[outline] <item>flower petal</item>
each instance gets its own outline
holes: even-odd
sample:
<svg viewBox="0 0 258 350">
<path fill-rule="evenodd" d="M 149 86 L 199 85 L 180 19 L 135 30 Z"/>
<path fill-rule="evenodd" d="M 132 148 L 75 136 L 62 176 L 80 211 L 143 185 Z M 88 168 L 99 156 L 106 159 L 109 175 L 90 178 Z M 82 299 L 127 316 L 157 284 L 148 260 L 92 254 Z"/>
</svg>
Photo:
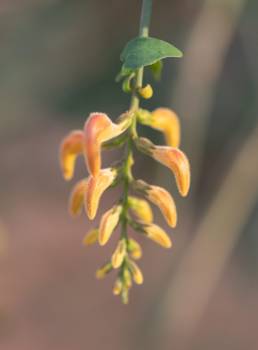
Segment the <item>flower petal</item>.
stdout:
<svg viewBox="0 0 258 350">
<path fill-rule="evenodd" d="M 111 260 L 113 268 L 115 269 L 120 267 L 124 260 L 124 258 L 126 254 L 126 241 L 123 239 L 121 239 L 118 243 L 118 244 L 112 256 L 112 258 Z"/>
<path fill-rule="evenodd" d="M 152 225 L 146 225 L 144 228 L 144 232 L 147 236 L 149 238 L 158 244 L 165 248 L 170 248 L 172 245 L 172 243 L 169 236 L 167 235 L 165 231 L 158 226 L 154 224 L 150 224 Z"/>
<path fill-rule="evenodd" d="M 114 180 L 116 176 L 116 171 L 110 168 L 108 168 L 100 171 L 100 173 L 95 177 L 94 178 L 91 174 L 88 179 L 88 183 L 85 198 L 85 204 L 86 212 L 90 220 L 92 220 L 95 218 L 97 210 L 99 205 L 99 201 L 104 191 L 111 185 Z"/>
<path fill-rule="evenodd" d="M 87 186 L 87 179 L 82 179 L 84 180 L 79 181 L 74 187 L 71 193 L 69 203 L 69 208 L 71 215 L 76 216 L 80 214 L 81 213 L 84 201 L 84 196 L 86 192 Z"/>
<path fill-rule="evenodd" d="M 84 128 L 85 151 L 85 155 L 87 167 L 89 172 L 94 176 L 98 175 L 101 167 L 101 144 L 119 135 L 124 132 L 129 125 L 128 119 L 125 118 L 118 124 L 113 123 L 107 115 L 103 113 L 91 113 L 86 122 Z"/>
<path fill-rule="evenodd" d="M 157 146 L 152 149 L 152 157 L 161 163 L 166 166 L 174 173 L 178 189 L 181 195 L 185 197 L 188 194 L 190 186 L 190 167 L 188 159 L 184 153 L 180 150 L 176 148 L 164 146 Z"/>
<path fill-rule="evenodd" d="M 146 200 L 135 197 L 130 196 L 128 200 L 130 208 L 137 217 L 144 222 L 149 223 L 151 223 L 153 219 L 153 216 L 151 208 L 149 204 Z"/>
<path fill-rule="evenodd" d="M 177 215 L 176 206 L 174 201 L 170 193 L 163 188 L 158 186 L 150 186 L 149 190 L 147 192 L 147 196 L 150 201 L 154 204 L 158 206 L 167 222 L 171 227 L 175 227 L 177 222 Z"/>
<path fill-rule="evenodd" d="M 60 163 L 63 175 L 65 179 L 65 180 L 69 180 L 73 177 L 75 164 L 77 156 L 83 152 L 83 132 L 79 130 L 74 130 L 76 131 L 73 131 L 64 138 L 60 148 Z"/>
<path fill-rule="evenodd" d="M 150 126 L 155 129 L 159 130 L 164 133 L 165 138 L 167 146 L 178 147 L 179 147 L 180 143 L 180 124 L 179 119 L 175 112 L 167 108 L 158 108 L 152 112 L 149 126 Z"/>
<path fill-rule="evenodd" d="M 102 216 L 99 229 L 99 238 L 98 236 L 99 244 L 102 245 L 102 246 L 106 244 L 114 230 L 117 225 L 119 221 L 120 215 L 122 208 L 121 206 L 115 206 L 109 210 Z"/>
</svg>

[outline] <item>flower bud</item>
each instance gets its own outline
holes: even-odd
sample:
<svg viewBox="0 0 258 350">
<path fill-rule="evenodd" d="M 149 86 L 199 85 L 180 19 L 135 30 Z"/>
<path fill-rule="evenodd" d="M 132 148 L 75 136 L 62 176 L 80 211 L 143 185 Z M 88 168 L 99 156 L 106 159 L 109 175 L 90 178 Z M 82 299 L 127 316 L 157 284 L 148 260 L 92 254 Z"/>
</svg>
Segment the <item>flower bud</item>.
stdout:
<svg viewBox="0 0 258 350">
<path fill-rule="evenodd" d="M 69 180 L 73 177 L 75 164 L 78 155 L 82 153 L 83 151 L 83 132 L 79 130 L 75 130 L 77 131 L 72 131 L 69 135 L 65 137 L 61 145 L 60 150 L 60 163 L 64 179 Z"/>
<path fill-rule="evenodd" d="M 113 293 L 114 295 L 118 295 L 121 294 L 121 293 L 123 286 L 122 282 L 120 278 L 117 278 L 114 285 L 113 289 Z"/>
<path fill-rule="evenodd" d="M 153 216 L 151 208 L 148 202 L 145 200 L 135 197 L 130 196 L 128 200 L 129 206 L 130 208 L 133 212 L 140 220 L 145 222 L 148 223 L 152 222 L 153 218 Z"/>
<path fill-rule="evenodd" d="M 165 248 L 170 248 L 172 245 L 172 243 L 169 237 L 163 229 L 162 229 L 158 226 L 154 224 L 150 224 L 152 225 L 145 225 L 144 228 L 144 232 L 147 236 L 149 238 L 158 244 Z"/>
<path fill-rule="evenodd" d="M 88 246 L 94 244 L 98 239 L 98 229 L 93 229 L 89 231 L 83 239 L 83 245 Z"/>
<path fill-rule="evenodd" d="M 84 201 L 84 197 L 86 193 L 87 189 L 87 183 L 88 183 L 87 179 L 82 179 L 84 180 L 79 181 L 74 187 L 71 193 L 69 203 L 69 208 L 71 215 L 76 216 L 80 214 L 81 213 Z"/>
<path fill-rule="evenodd" d="M 104 265 L 96 271 L 96 278 L 99 279 L 103 279 L 112 269 L 112 265 L 110 262 Z"/>
<path fill-rule="evenodd" d="M 121 239 L 118 243 L 118 244 L 112 256 L 112 258 L 111 260 L 113 268 L 115 269 L 119 268 L 122 264 L 124 260 L 126 253 L 126 243 L 125 239 Z"/>
<path fill-rule="evenodd" d="M 123 277 L 124 283 L 127 289 L 131 288 L 132 286 L 132 277 L 130 271 L 126 268 L 124 268 L 123 275 Z"/>
<path fill-rule="evenodd" d="M 130 254 L 131 257 L 136 260 L 140 259 L 142 256 L 142 250 L 140 245 L 137 241 L 130 237 L 128 245 L 128 250 Z"/>
<path fill-rule="evenodd" d="M 138 93 L 141 94 L 139 95 L 145 99 L 150 99 L 153 95 L 153 90 L 150 84 L 145 85 L 147 86 L 138 89 Z"/>
<path fill-rule="evenodd" d="M 88 179 L 88 183 L 85 198 L 85 204 L 86 212 L 90 220 L 92 220 L 95 218 L 97 210 L 99 205 L 99 201 L 103 193 L 113 182 L 115 178 L 117 173 L 116 170 L 109 168 L 100 171 L 100 173 L 95 177 L 94 177 L 90 175 Z"/>
<path fill-rule="evenodd" d="M 121 206 L 115 206 L 106 212 L 102 217 L 100 223 L 98 241 L 99 239 L 99 244 L 103 246 L 107 243 L 110 237 L 117 225 L 118 224 L 122 208 Z"/>
<path fill-rule="evenodd" d="M 142 284 L 143 282 L 143 276 L 141 271 L 137 264 L 134 261 L 130 260 L 128 262 L 128 266 L 132 274 L 133 279 L 136 284 Z"/>
</svg>

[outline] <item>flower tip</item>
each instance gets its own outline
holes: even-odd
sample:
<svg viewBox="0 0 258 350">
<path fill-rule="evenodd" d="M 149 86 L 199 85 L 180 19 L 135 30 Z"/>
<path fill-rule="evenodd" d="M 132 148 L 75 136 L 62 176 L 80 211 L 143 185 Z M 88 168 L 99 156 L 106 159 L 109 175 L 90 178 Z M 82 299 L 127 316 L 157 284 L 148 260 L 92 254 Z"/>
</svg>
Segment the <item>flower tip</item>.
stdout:
<svg viewBox="0 0 258 350">
<path fill-rule="evenodd" d="M 60 147 L 60 165 L 62 172 L 63 178 L 67 181 L 71 180 L 72 178 L 74 173 L 75 163 L 78 155 L 82 153 L 83 145 L 83 135 L 82 131 L 78 130 L 75 130 L 68 134 L 63 140 Z"/>
<path fill-rule="evenodd" d="M 100 245 L 102 246 L 106 244 L 110 238 L 119 221 L 121 210 L 121 206 L 117 206 L 110 209 L 102 216 L 100 224 L 98 240 Z"/>
</svg>

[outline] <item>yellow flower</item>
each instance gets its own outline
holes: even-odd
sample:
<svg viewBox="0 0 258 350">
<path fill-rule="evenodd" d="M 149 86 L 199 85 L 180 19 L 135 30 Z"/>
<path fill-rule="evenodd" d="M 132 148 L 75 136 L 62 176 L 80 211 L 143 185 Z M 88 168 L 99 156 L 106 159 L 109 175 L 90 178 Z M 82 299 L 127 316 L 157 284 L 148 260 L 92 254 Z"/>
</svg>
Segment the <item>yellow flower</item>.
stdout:
<svg viewBox="0 0 258 350">
<path fill-rule="evenodd" d="M 91 113 L 87 120 L 85 124 L 84 130 L 85 140 L 85 156 L 88 169 L 91 175 L 96 176 L 99 174 L 101 166 L 101 144 L 121 134 L 128 128 L 129 124 L 129 118 L 123 118 L 121 122 L 118 124 L 113 123 L 107 115 L 103 113 Z"/>
<path fill-rule="evenodd" d="M 98 229 L 93 229 L 89 231 L 83 239 L 83 245 L 88 246 L 94 244 L 98 239 Z"/>
<path fill-rule="evenodd" d="M 129 196 L 128 200 L 129 206 L 135 215 L 141 220 L 147 223 L 148 223 L 152 222 L 153 218 L 153 216 L 151 208 L 148 202 L 145 200 L 135 197 Z"/>
<path fill-rule="evenodd" d="M 103 246 L 107 243 L 112 233 L 117 225 L 118 224 L 122 208 L 121 206 L 115 206 L 106 212 L 102 217 L 100 223 L 98 241 L 99 239 L 99 244 Z"/>
<path fill-rule="evenodd" d="M 154 224 L 149 224 L 151 225 L 144 225 L 144 232 L 147 236 L 149 238 L 158 244 L 165 248 L 170 248 L 172 245 L 172 243 L 169 237 L 163 229 L 162 229 L 158 226 Z"/>
<path fill-rule="evenodd" d="M 131 257 L 136 260 L 140 259 L 142 256 L 142 250 L 140 245 L 137 241 L 130 237 L 128 245 L 128 250 L 130 254 Z"/>
<path fill-rule="evenodd" d="M 69 180 L 73 177 L 75 164 L 77 156 L 83 153 L 83 132 L 79 130 L 77 130 L 70 133 L 64 138 L 60 148 L 60 163 L 64 179 Z"/>
<path fill-rule="evenodd" d="M 112 269 L 112 265 L 109 261 L 109 263 L 107 263 L 100 268 L 96 271 L 96 278 L 101 279 L 103 279 Z"/>
<path fill-rule="evenodd" d="M 112 256 L 112 258 L 111 260 L 113 268 L 119 268 L 123 262 L 126 254 L 126 243 L 125 239 L 121 239 L 118 243 L 118 244 Z"/>
<path fill-rule="evenodd" d="M 87 179 L 82 179 L 84 180 L 79 181 L 74 187 L 71 193 L 69 203 L 69 207 L 71 215 L 76 216 L 80 214 L 81 213 L 84 202 L 84 198 L 87 188 L 87 183 L 88 183 Z"/>
<path fill-rule="evenodd" d="M 87 188 L 85 196 L 85 204 L 86 212 L 90 220 L 92 220 L 95 218 L 99 203 L 100 198 L 105 190 L 111 185 L 115 178 L 117 173 L 116 170 L 109 168 L 100 171 L 100 172 L 95 178 L 91 175 L 89 176 L 88 181 Z"/>
<path fill-rule="evenodd" d="M 133 279 L 136 284 L 142 284 L 143 282 L 143 276 L 141 271 L 137 264 L 133 261 L 132 260 L 128 260 L 128 266 L 132 274 Z"/>
<path fill-rule="evenodd" d="M 152 157 L 156 160 L 166 166 L 174 173 L 178 189 L 181 195 L 185 197 L 188 193 L 190 186 L 190 167 L 188 159 L 184 153 L 180 150 L 176 148 L 165 146 L 155 146 L 152 150 Z"/>
</svg>

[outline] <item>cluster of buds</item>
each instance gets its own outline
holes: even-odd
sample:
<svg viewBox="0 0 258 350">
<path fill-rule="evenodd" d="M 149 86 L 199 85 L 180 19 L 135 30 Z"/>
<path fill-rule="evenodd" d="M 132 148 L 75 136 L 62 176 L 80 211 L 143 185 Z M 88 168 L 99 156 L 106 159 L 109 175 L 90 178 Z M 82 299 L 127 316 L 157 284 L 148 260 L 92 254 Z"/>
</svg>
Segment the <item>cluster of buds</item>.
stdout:
<svg viewBox="0 0 258 350">
<path fill-rule="evenodd" d="M 169 168 L 174 175 L 179 193 L 183 196 L 187 195 L 190 185 L 190 167 L 186 155 L 179 149 L 180 139 L 180 125 L 177 115 L 171 110 L 164 108 L 159 108 L 151 112 L 140 109 L 132 110 L 121 115 L 114 124 L 105 113 L 91 113 L 87 119 L 83 130 L 75 130 L 65 137 L 61 145 L 60 154 L 61 169 L 65 179 L 69 181 L 73 177 L 76 159 L 80 154 L 84 157 L 89 176 L 79 181 L 74 187 L 71 193 L 69 205 L 70 212 L 74 216 L 80 215 L 84 207 L 87 216 L 91 221 L 95 218 L 103 192 L 109 188 L 122 184 L 123 188 L 123 194 L 113 207 L 104 213 L 97 228 L 93 228 L 84 238 L 83 243 L 88 246 L 98 242 L 100 246 L 107 244 L 115 229 L 120 225 L 121 231 L 117 245 L 109 261 L 104 264 L 96 273 L 97 278 L 104 278 L 110 271 L 118 271 L 113 290 L 113 294 L 121 296 L 123 303 L 128 303 L 128 293 L 133 283 L 143 284 L 143 275 L 135 260 L 141 259 L 142 251 L 140 244 L 134 239 L 128 236 L 127 226 L 165 248 L 170 248 L 172 244 L 170 236 L 160 227 L 154 224 L 152 210 L 149 202 L 155 205 L 159 208 L 167 223 L 173 229 L 177 223 L 177 213 L 174 201 L 169 192 L 161 187 L 149 184 L 133 177 L 131 169 L 133 164 L 133 147 Z M 126 146 L 125 158 L 115 165 L 108 168 L 101 169 L 102 149 L 116 148 L 114 147 Z M 164 134 L 166 146 L 156 146 L 148 139 L 139 137 L 136 128 L 137 123 L 143 124 L 160 131 Z"/>
</svg>

